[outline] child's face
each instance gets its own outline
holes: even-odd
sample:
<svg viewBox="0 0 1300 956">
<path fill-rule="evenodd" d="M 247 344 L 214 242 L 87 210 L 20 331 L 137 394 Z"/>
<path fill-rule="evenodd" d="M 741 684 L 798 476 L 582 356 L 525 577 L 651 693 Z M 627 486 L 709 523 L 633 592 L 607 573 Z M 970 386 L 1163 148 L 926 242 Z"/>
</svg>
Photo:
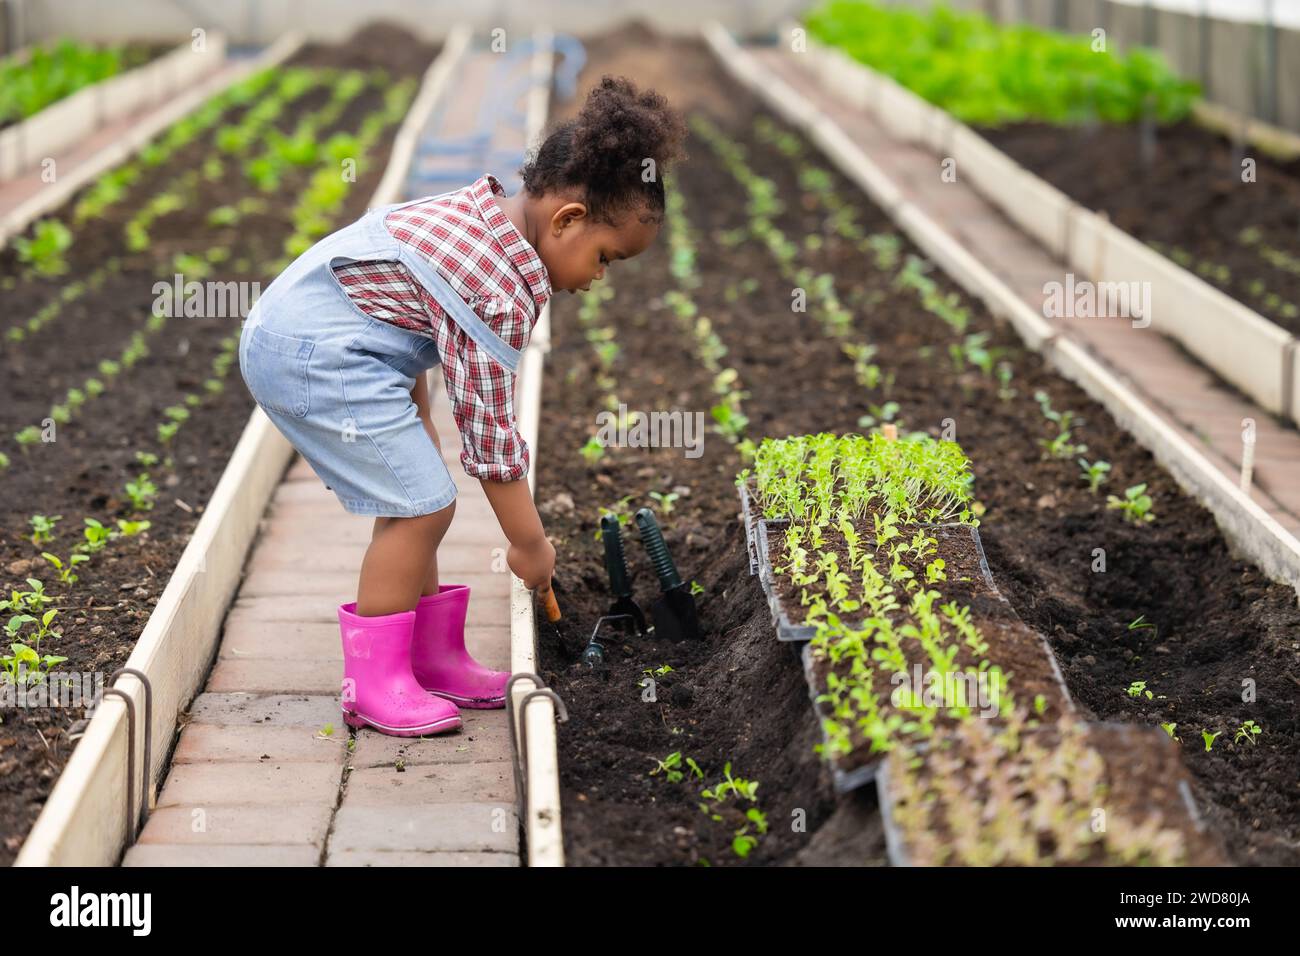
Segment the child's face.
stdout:
<svg viewBox="0 0 1300 956">
<path fill-rule="evenodd" d="M 603 278 L 607 264 L 620 259 L 628 259 L 641 253 L 654 241 L 660 228 L 657 221 L 644 221 L 645 209 L 636 209 L 625 212 L 612 224 L 591 221 L 584 203 L 569 201 L 561 204 L 552 215 L 548 228 L 542 236 L 538 252 L 548 271 L 553 289 L 572 292 L 589 289 L 592 282 Z"/>
</svg>

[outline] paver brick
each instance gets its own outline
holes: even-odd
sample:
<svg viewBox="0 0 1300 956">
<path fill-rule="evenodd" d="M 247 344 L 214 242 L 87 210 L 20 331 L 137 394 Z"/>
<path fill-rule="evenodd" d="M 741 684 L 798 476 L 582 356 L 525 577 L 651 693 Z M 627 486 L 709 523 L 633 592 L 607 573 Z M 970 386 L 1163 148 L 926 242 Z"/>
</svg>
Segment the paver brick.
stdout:
<svg viewBox="0 0 1300 956">
<path fill-rule="evenodd" d="M 274 845 L 227 845 L 137 844 L 127 851 L 121 865 L 125 867 L 154 867 L 161 866 L 194 867 L 205 866 L 224 867 L 319 866 L 320 850 L 312 844 L 278 846 Z"/>
<path fill-rule="evenodd" d="M 513 802 L 515 795 L 513 765 L 505 761 L 491 762 L 403 765 L 401 771 L 393 765 L 355 769 L 349 774 L 342 806 L 377 806 L 400 807 L 418 804 L 455 803 L 491 801 L 507 804 Z"/>
<path fill-rule="evenodd" d="M 137 842 L 141 844 L 265 845 L 276 846 L 304 844 L 322 847 L 329 828 L 333 807 L 300 804 L 283 806 L 217 805 L 210 807 L 177 806 L 161 807 L 151 814 Z"/>
<path fill-rule="evenodd" d="M 325 865 L 333 867 L 351 866 L 358 867 L 411 867 L 434 866 L 470 867 L 516 867 L 520 865 L 520 859 L 517 853 L 496 852 L 456 852 L 368 851 L 350 850 L 329 853 Z"/>
<path fill-rule="evenodd" d="M 341 633 L 337 622 L 307 622 L 262 620 L 245 605 L 227 616 L 218 657 L 251 660 L 272 659 L 330 661 L 341 667 L 342 659 Z"/>
<path fill-rule="evenodd" d="M 354 850 L 448 851 L 489 851 L 518 853 L 520 840 L 518 820 L 514 807 L 505 801 L 497 803 L 484 802 L 413 805 L 403 807 L 383 806 L 342 805 L 335 816 L 328 849 L 332 853 Z"/>
<path fill-rule="evenodd" d="M 190 722 L 212 724 L 262 724 L 272 726 L 300 726 L 318 729 L 331 723 L 338 734 L 343 727 L 339 696 L 225 693 L 203 693 L 196 698 L 190 707 Z"/>
<path fill-rule="evenodd" d="M 343 667 L 341 661 L 273 658 L 253 659 L 227 657 L 219 658 L 208 679 L 207 688 L 208 692 L 293 693 L 312 695 L 326 695 L 339 690 Z"/>
<path fill-rule="evenodd" d="M 173 766 L 158 800 L 158 806 L 214 806 L 240 804 L 271 806 L 295 804 L 314 804 L 331 808 L 336 805 L 341 775 L 339 767 L 330 763 L 277 761 L 251 762 L 188 763 Z"/>
<path fill-rule="evenodd" d="M 363 729 L 357 732 L 349 763 L 356 768 L 391 766 L 400 759 L 409 767 L 439 764 L 509 761 L 512 755 L 509 738 L 509 729 L 504 710 L 476 710 L 462 708 L 462 727 L 458 732 L 421 738 L 398 738 Z"/>
</svg>

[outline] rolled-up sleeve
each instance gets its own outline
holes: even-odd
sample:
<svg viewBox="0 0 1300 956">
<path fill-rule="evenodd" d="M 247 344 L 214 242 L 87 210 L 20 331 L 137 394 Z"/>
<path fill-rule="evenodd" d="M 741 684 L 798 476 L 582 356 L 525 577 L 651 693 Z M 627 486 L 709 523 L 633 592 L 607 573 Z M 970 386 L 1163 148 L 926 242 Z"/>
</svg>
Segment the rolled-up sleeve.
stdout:
<svg viewBox="0 0 1300 956">
<path fill-rule="evenodd" d="M 462 442 L 461 462 L 466 474 L 476 478 L 502 482 L 516 480 L 526 476 L 530 466 L 529 448 L 518 430 L 514 406 L 515 376 L 479 347 L 468 334 L 446 315 L 428 293 L 421 289 L 421 297 L 433 320 L 432 327 L 441 358 L 445 383 Z M 522 348 L 527 335 L 527 320 L 515 306 L 490 300 L 476 305 L 475 311 L 512 347 Z M 505 309 L 503 314 L 494 314 L 497 307 Z"/>
</svg>

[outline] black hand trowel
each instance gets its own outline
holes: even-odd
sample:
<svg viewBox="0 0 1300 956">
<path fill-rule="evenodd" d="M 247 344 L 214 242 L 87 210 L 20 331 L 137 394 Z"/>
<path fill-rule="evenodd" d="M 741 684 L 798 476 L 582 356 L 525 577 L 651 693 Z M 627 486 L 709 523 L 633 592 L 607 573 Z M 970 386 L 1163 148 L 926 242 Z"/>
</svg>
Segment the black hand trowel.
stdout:
<svg viewBox="0 0 1300 956">
<path fill-rule="evenodd" d="M 635 518 L 642 540 L 658 577 L 662 594 L 651 604 L 655 631 L 659 636 L 675 641 L 699 639 L 700 635 L 695 602 L 688 586 L 683 583 L 669 552 L 653 512 L 649 507 L 636 511 Z"/>
<path fill-rule="evenodd" d="M 610 514 L 601 518 L 601 536 L 604 547 L 605 563 L 611 591 L 615 598 L 606 615 L 598 620 L 582 657 L 584 662 L 592 666 L 603 661 L 604 645 L 601 639 L 601 631 L 606 622 L 616 622 L 625 633 L 630 628 L 639 636 L 646 632 L 646 621 L 643 612 L 633 599 L 633 593 L 626 564 L 620 525 L 617 516 Z"/>
</svg>

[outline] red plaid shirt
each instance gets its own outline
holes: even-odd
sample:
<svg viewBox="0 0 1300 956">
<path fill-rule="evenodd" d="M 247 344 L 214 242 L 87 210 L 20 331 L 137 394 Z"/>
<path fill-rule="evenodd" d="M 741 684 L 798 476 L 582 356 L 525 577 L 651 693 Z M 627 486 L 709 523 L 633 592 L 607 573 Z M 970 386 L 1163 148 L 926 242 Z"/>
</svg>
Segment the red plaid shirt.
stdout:
<svg viewBox="0 0 1300 956">
<path fill-rule="evenodd" d="M 424 256 L 487 325 L 511 347 L 523 349 L 541 309 L 553 293 L 548 274 L 536 251 L 506 217 L 493 197 L 505 192 L 495 177 L 488 174 L 462 189 L 390 212 L 384 221 L 389 233 Z M 514 480 L 526 476 L 530 464 L 529 449 L 517 429 L 513 405 L 514 376 L 481 350 L 400 262 L 384 261 L 345 264 L 334 269 L 351 299 L 369 316 L 435 339 L 454 416 L 463 440 L 462 465 L 469 476 L 498 481 Z"/>
</svg>

